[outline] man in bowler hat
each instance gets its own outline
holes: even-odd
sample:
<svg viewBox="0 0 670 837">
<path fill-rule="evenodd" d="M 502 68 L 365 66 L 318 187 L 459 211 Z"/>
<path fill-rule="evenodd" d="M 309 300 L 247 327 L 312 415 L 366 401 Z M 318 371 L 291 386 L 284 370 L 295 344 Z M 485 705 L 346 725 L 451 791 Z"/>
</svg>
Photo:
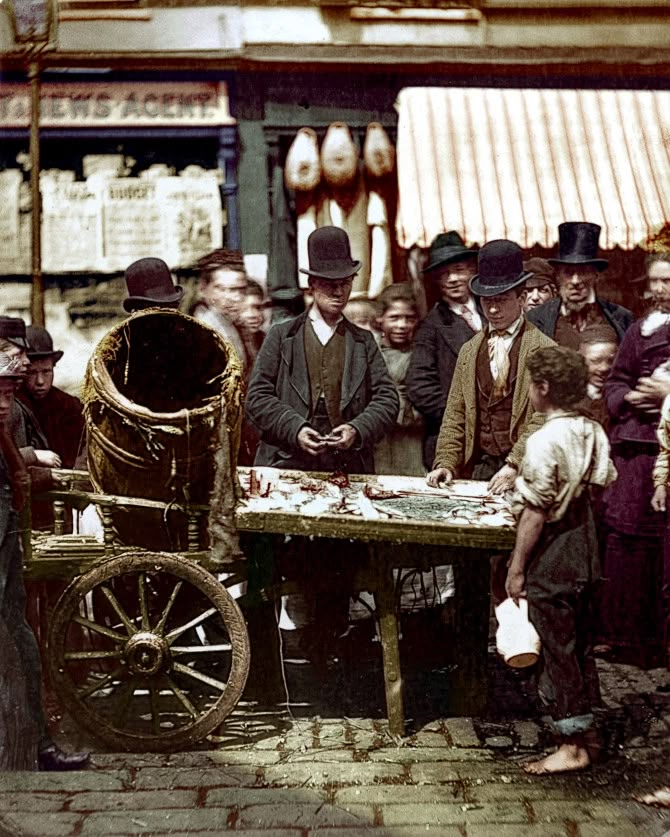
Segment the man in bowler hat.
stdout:
<svg viewBox="0 0 670 837">
<path fill-rule="evenodd" d="M 437 236 L 431 244 L 428 264 L 422 273 L 435 280 L 439 289 L 440 299 L 422 322 L 416 335 L 407 380 L 408 394 L 412 404 L 424 417 L 424 440 L 423 455 L 425 468 L 430 469 L 434 458 L 435 447 L 459 351 L 465 342 L 471 339 L 486 324 L 481 309 L 468 284 L 477 270 L 477 250 L 467 248 L 458 232 L 451 231 Z"/>
<path fill-rule="evenodd" d="M 455 477 L 468 477 L 478 480 L 489 480 L 490 491 L 500 494 L 512 486 L 523 456 L 526 438 L 542 425 L 542 417 L 533 410 L 529 397 L 530 379 L 525 360 L 538 347 L 555 345 L 524 317 L 525 283 L 530 274 L 523 269 L 522 250 L 516 243 L 506 240 L 495 240 L 484 245 L 478 255 L 478 273 L 470 282 L 470 290 L 480 299 L 488 326 L 463 346 L 458 356 L 437 443 L 433 468 L 426 479 L 433 486 L 448 483 Z"/>
<path fill-rule="evenodd" d="M 275 324 L 269 331 L 257 357 L 247 391 L 246 416 L 261 434 L 254 464 L 290 469 L 355 473 L 374 473 L 374 445 L 394 426 L 400 408 L 397 391 L 372 333 L 350 323 L 342 314 L 351 292 L 353 278 L 362 263 L 352 258 L 347 232 L 331 226 L 317 228 L 308 238 L 309 269 L 305 269 L 314 302 L 308 311 L 293 319 Z M 318 665 L 325 663 L 332 651 L 334 638 L 345 633 L 348 620 L 348 608 L 355 567 L 363 558 L 354 543 L 343 553 L 340 541 L 319 540 L 319 561 L 314 561 L 314 551 L 308 540 L 293 538 L 290 545 L 276 546 L 280 574 L 299 578 L 308 607 L 316 618 L 306 639 L 305 653 Z"/>
<path fill-rule="evenodd" d="M 305 269 L 314 299 L 311 309 L 294 319 L 273 325 L 259 352 L 249 385 L 246 403 L 246 415 L 260 432 L 261 440 L 254 464 L 305 470 L 340 470 L 353 473 L 374 473 L 373 447 L 394 425 L 399 409 L 397 393 L 373 335 L 349 322 L 342 313 L 351 293 L 353 278 L 362 264 L 351 258 L 348 234 L 339 228 L 326 226 L 313 231 L 308 240 L 309 269 Z"/>
<path fill-rule="evenodd" d="M 596 283 L 599 273 L 607 269 L 608 261 L 598 257 L 598 242 L 601 228 L 596 224 L 585 222 L 566 222 L 559 225 L 559 252 L 557 258 L 547 260 L 555 267 L 559 290 L 559 297 L 548 301 L 527 314 L 528 320 L 559 344 L 578 351 L 583 330 L 595 327 L 609 330 L 617 345 L 634 319 L 632 311 L 596 296 Z"/>
</svg>

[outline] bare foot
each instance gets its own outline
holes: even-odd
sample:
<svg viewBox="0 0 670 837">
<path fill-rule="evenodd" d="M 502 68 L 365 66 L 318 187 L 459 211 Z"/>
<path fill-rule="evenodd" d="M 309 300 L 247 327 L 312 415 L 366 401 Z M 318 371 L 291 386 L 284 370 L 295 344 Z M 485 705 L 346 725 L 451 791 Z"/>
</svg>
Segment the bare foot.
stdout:
<svg viewBox="0 0 670 837">
<path fill-rule="evenodd" d="M 523 767 L 527 773 L 539 775 L 583 770 L 590 766 L 591 762 L 588 751 L 585 747 L 579 745 L 563 743 L 557 751 L 539 761 L 526 763 Z"/>
<path fill-rule="evenodd" d="M 670 808 L 670 786 L 666 786 L 658 789 L 652 793 L 640 796 L 634 796 L 635 800 L 644 804 L 650 805 L 654 805 L 666 808 Z"/>
</svg>

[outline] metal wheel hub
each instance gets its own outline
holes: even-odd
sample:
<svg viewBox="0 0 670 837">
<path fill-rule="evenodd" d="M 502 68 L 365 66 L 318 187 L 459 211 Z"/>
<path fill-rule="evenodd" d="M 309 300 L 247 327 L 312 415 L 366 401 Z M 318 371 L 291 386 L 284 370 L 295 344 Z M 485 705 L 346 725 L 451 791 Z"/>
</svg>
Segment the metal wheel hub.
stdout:
<svg viewBox="0 0 670 837">
<path fill-rule="evenodd" d="M 127 642 L 124 653 L 125 660 L 130 670 L 136 675 L 153 675 L 166 668 L 170 660 L 169 646 L 164 638 L 150 631 L 135 633 Z"/>
</svg>

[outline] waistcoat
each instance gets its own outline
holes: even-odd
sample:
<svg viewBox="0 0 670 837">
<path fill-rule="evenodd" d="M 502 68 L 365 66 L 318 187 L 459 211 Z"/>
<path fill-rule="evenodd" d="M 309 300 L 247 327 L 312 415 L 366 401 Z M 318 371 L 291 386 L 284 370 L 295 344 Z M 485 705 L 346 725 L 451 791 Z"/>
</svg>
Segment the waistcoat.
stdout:
<svg viewBox="0 0 670 837">
<path fill-rule="evenodd" d="M 492 401 L 493 379 L 490 368 L 487 339 L 483 340 L 477 356 L 476 374 L 477 379 L 478 435 L 479 451 L 494 456 L 506 456 L 512 448 L 513 444 L 510 437 L 514 385 L 517 375 L 520 344 L 524 328 L 523 325 L 513 342 L 509 352 L 510 368 L 508 379 L 509 392 L 502 398 Z"/>
<path fill-rule="evenodd" d="M 329 419 L 333 428 L 344 422 L 340 409 L 345 358 L 346 341 L 344 324 L 340 323 L 333 335 L 326 345 L 322 345 L 315 333 L 311 322 L 308 317 L 304 331 L 305 351 L 310 382 L 311 400 L 311 409 L 313 414 L 319 398 L 323 394 Z"/>
</svg>

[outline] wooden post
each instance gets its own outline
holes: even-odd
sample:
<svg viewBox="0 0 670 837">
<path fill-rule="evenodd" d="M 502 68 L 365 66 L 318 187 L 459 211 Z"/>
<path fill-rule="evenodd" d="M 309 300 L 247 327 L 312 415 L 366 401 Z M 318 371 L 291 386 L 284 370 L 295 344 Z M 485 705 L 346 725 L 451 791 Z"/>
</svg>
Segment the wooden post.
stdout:
<svg viewBox="0 0 670 837">
<path fill-rule="evenodd" d="M 32 216 L 31 237 L 32 241 L 31 260 L 32 281 L 31 298 L 31 321 L 33 325 L 45 326 L 44 293 L 42 270 L 41 247 L 41 206 L 40 183 L 40 147 L 39 134 L 40 112 L 40 67 L 38 59 L 34 58 L 29 64 L 28 73 L 31 89 L 30 157 L 31 163 L 30 180 L 32 204 Z"/>
</svg>

